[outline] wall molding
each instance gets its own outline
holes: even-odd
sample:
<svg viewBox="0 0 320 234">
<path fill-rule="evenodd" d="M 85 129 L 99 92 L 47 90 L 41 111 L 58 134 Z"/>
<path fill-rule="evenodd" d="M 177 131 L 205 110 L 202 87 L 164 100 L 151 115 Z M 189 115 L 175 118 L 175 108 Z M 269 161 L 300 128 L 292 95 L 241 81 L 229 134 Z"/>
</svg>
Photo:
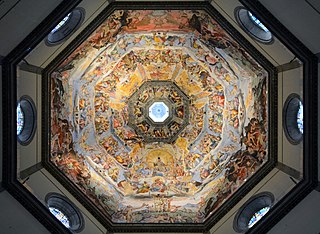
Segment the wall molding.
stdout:
<svg viewBox="0 0 320 234">
<path fill-rule="evenodd" d="M 315 54 L 318 59 L 318 63 L 320 63 L 320 52 Z"/>
<path fill-rule="evenodd" d="M 14 6 L 13 4 L 5 13 L 1 15 L 0 20 L 2 20 L 15 6 L 22 0 L 18 0 L 15 4 L 14 2 Z"/>
<path fill-rule="evenodd" d="M 280 162 L 278 162 L 276 168 L 288 175 L 292 177 L 297 180 L 301 180 L 302 178 L 302 173 L 301 173 L 297 170 Z"/>
<path fill-rule="evenodd" d="M 5 57 L 1 55 L 0 56 L 0 65 L 2 65 L 2 62 Z"/>
<path fill-rule="evenodd" d="M 40 75 L 42 74 L 43 68 L 41 68 L 41 67 L 30 64 L 24 59 L 23 62 L 22 61 L 19 65 L 19 68 L 20 70 L 29 72 Z"/>
<path fill-rule="evenodd" d="M 318 184 L 316 188 L 314 189 L 318 192 L 320 192 L 320 181 L 318 181 Z"/>
<path fill-rule="evenodd" d="M 276 68 L 278 72 L 282 72 L 292 70 L 303 66 L 303 65 L 300 61 L 296 60 L 294 60 L 294 61 L 283 64 L 276 67 Z"/>
<path fill-rule="evenodd" d="M 312 2 L 311 4 L 309 0 L 305 0 L 306 3 L 315 11 L 320 15 L 320 10 L 318 9 L 317 8 L 317 7 L 312 4 Z"/>
<path fill-rule="evenodd" d="M 20 172 L 20 179 L 23 180 L 35 173 L 43 168 L 43 166 L 41 162 L 38 163 L 25 169 Z"/>
<path fill-rule="evenodd" d="M 4 183 L 0 182 L 0 193 L 6 190 L 3 186 L 3 184 Z"/>
</svg>

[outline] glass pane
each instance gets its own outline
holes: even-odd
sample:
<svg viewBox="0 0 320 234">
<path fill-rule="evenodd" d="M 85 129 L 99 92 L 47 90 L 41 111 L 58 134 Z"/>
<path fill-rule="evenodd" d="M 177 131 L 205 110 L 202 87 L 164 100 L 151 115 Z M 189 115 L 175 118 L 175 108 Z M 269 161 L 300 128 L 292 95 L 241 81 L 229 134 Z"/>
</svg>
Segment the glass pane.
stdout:
<svg viewBox="0 0 320 234">
<path fill-rule="evenodd" d="M 298 128 L 301 134 L 303 134 L 303 106 L 301 102 L 299 102 L 299 109 L 297 115 L 297 122 Z"/>
<path fill-rule="evenodd" d="M 70 13 L 60 21 L 51 32 L 52 33 L 54 33 L 59 29 L 67 22 L 70 17 L 70 14 L 72 13 Z"/>
<path fill-rule="evenodd" d="M 17 120 L 16 118 L 17 124 L 17 135 L 20 135 L 23 129 L 24 123 L 24 114 L 21 108 L 20 103 L 19 103 L 16 110 Z"/>
<path fill-rule="evenodd" d="M 269 32 L 269 30 L 261 23 L 259 19 L 257 19 L 254 15 L 253 16 L 251 12 L 248 12 L 249 15 L 253 22 L 259 26 L 260 28 L 266 32 Z"/>
<path fill-rule="evenodd" d="M 55 208 L 49 207 L 50 212 L 62 223 L 65 227 L 70 228 L 70 224 L 69 220 L 66 215 L 61 212 L 60 210 Z"/>
<path fill-rule="evenodd" d="M 254 214 L 250 220 L 248 224 L 249 229 L 250 228 L 264 216 L 270 209 L 270 207 L 267 207 L 263 208 Z"/>
</svg>

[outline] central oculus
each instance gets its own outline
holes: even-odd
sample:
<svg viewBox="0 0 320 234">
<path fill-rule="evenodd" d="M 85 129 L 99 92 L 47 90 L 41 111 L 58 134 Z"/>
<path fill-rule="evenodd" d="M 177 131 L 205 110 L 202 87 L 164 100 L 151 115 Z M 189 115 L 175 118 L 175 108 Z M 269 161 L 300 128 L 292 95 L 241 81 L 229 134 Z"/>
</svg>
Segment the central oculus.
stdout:
<svg viewBox="0 0 320 234">
<path fill-rule="evenodd" d="M 137 91 L 132 94 L 128 101 L 128 106 L 129 116 L 128 125 L 135 130 L 136 134 L 146 142 L 164 142 L 169 143 L 175 141 L 183 130 L 189 123 L 189 98 L 179 87 L 175 82 L 169 81 L 147 81 L 139 87 Z"/>
<path fill-rule="evenodd" d="M 169 109 L 167 105 L 163 102 L 154 102 L 149 108 L 149 117 L 155 122 L 164 122 L 169 116 Z"/>
</svg>

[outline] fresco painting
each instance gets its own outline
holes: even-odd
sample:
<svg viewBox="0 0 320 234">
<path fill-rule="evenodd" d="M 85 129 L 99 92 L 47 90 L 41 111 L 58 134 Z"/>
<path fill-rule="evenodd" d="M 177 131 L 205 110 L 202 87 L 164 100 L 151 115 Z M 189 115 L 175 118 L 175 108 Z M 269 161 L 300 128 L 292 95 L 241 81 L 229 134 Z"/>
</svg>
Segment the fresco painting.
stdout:
<svg viewBox="0 0 320 234">
<path fill-rule="evenodd" d="M 51 151 L 50 160 L 60 170 L 86 195 L 94 202 L 99 209 L 115 223 L 202 223 L 214 212 L 268 160 L 268 132 L 267 85 L 268 73 L 213 19 L 203 11 L 179 10 L 135 10 L 123 11 L 117 10 L 110 15 L 101 26 L 70 55 L 51 75 Z M 152 126 L 145 121 L 146 110 L 143 103 L 165 97 L 176 124 L 165 124 Z M 186 100 L 182 106 L 182 98 L 163 81 L 172 83 L 180 89 Z M 130 123 L 133 119 L 140 128 L 139 132 Z M 158 84 L 145 89 L 141 88 L 150 83 Z M 134 106 L 130 101 L 138 91 Z M 162 140 L 176 134 L 173 141 Z M 188 123 L 179 131 L 181 123 Z"/>
</svg>

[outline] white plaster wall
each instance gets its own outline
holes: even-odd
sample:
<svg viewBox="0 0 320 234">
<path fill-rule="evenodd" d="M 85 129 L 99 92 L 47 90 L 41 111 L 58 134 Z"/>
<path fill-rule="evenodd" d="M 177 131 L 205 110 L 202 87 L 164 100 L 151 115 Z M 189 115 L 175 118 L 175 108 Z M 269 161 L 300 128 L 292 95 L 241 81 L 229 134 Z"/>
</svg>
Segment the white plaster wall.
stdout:
<svg viewBox="0 0 320 234">
<path fill-rule="evenodd" d="M 320 14 L 309 5 L 306 0 L 259 0 L 274 16 L 300 40 L 314 53 L 320 52 L 320 29 L 319 25 L 320 19 Z M 319 0 L 313 0 L 314 3 Z"/>
<path fill-rule="evenodd" d="M 279 95 L 279 106 L 282 105 L 281 113 L 279 109 L 279 114 L 281 116 L 284 103 L 289 95 L 293 93 L 299 94 L 302 99 L 303 95 L 302 89 L 303 85 L 303 67 L 283 72 L 282 81 L 282 96 Z M 298 145 L 294 145 L 289 142 L 283 132 L 282 135 L 282 142 L 278 143 L 283 145 L 282 146 L 283 163 L 286 165 L 291 167 L 301 172 L 303 171 L 303 142 L 299 143 Z M 279 121 L 279 126 L 281 126 L 282 121 L 283 120 Z M 281 129 L 283 130 L 283 128 L 279 127 Z"/>
<path fill-rule="evenodd" d="M 291 180 L 288 175 L 277 169 L 273 169 L 270 173 L 257 184 L 246 196 L 221 219 L 210 231 L 210 233 L 220 234 L 224 234 L 229 233 L 227 234 L 237 233 L 233 229 L 233 224 L 234 218 L 238 210 L 249 198 L 258 193 L 266 191 L 273 193 L 275 197 L 275 202 L 277 202 L 292 189 L 295 185 Z"/>
<path fill-rule="evenodd" d="M 17 100 L 19 100 L 23 95 L 27 95 L 31 97 L 35 104 L 37 109 L 37 127 L 36 132 L 32 141 L 28 145 L 24 146 L 17 143 L 18 168 L 18 171 L 21 171 L 29 167 L 34 165 L 38 162 L 37 157 L 41 156 L 41 147 L 40 149 L 41 143 L 41 94 L 39 94 L 39 90 L 38 86 L 41 81 L 37 75 L 33 73 L 23 71 L 18 69 L 17 74 Z"/>
<path fill-rule="evenodd" d="M 62 0 L 52 0 L 48 1 L 42 0 L 21 0 L 11 11 L 9 6 L 6 7 L 7 10 L 10 10 L 6 16 L 1 19 L 0 22 L 1 35 L 0 38 L 0 55 L 5 56 L 13 49 L 45 18 Z"/>
<path fill-rule="evenodd" d="M 7 234 L 16 234 L 20 233 L 31 234 L 49 234 L 49 231 L 35 218 L 17 201 L 6 191 L 0 192 L 0 208 L 1 206 L 0 213 L 0 233 Z"/>
<path fill-rule="evenodd" d="M 71 41 L 76 38 L 83 29 L 108 5 L 108 0 L 83 0 L 78 6 L 85 9 L 85 18 L 82 25 L 80 27 L 69 39 L 62 43 L 55 46 L 47 46 L 43 40 L 25 59 L 31 64 L 42 67 L 46 67 Z"/>
<path fill-rule="evenodd" d="M 30 179 L 26 183 L 28 189 L 45 205 L 45 198 L 47 194 L 51 192 L 55 192 L 64 195 L 70 199 L 81 211 L 83 215 L 85 224 L 85 229 L 80 233 L 87 234 L 85 233 L 91 234 L 106 233 L 107 230 L 85 209 L 83 205 L 76 200 L 63 186 L 59 184 L 57 180 L 49 173 L 44 169 L 43 169 L 30 176 Z"/>
<path fill-rule="evenodd" d="M 266 45 L 258 42 L 252 39 L 238 24 L 234 16 L 234 12 L 235 8 L 243 5 L 237 0 L 213 0 L 212 4 L 232 25 L 234 27 L 253 45 L 275 66 L 287 63 L 293 59 L 294 55 L 275 37 L 274 43 L 270 45 Z"/>
<path fill-rule="evenodd" d="M 320 206 L 320 193 L 316 191 L 311 192 L 306 198 L 290 211 L 289 214 L 284 217 L 276 226 L 271 229 L 268 233 L 273 234 L 282 234 L 286 233 L 295 234 L 318 234 L 320 230 L 319 214 Z"/>
</svg>

